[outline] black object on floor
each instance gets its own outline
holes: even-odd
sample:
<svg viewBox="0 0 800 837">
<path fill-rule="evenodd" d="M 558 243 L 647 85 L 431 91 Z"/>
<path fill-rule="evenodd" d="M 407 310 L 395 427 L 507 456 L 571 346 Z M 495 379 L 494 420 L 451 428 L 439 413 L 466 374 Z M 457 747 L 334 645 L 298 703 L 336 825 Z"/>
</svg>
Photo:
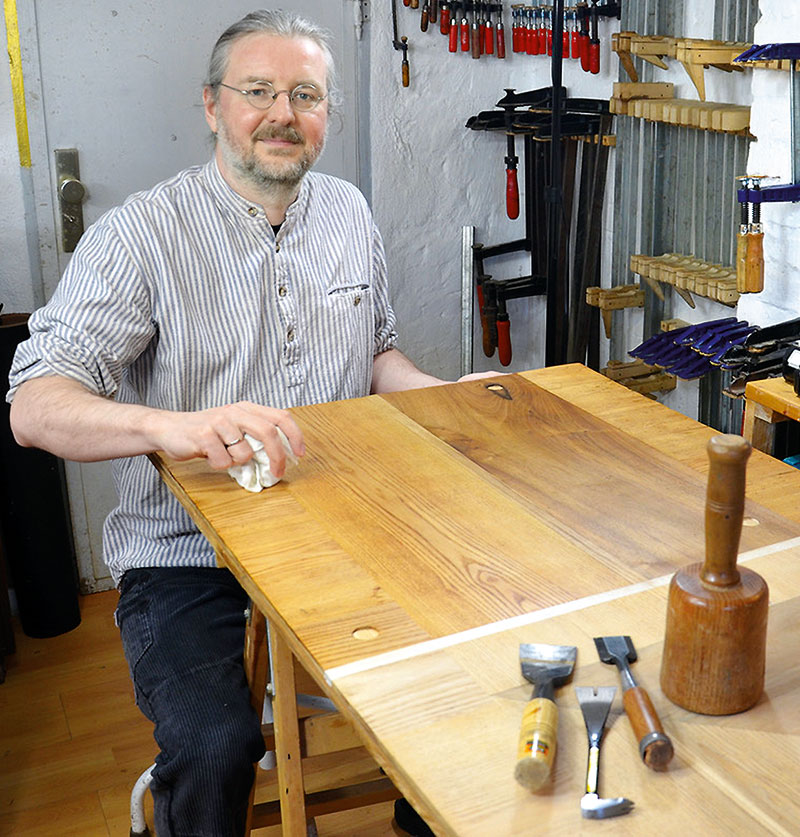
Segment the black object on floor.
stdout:
<svg viewBox="0 0 800 837">
<path fill-rule="evenodd" d="M 413 808 L 407 800 L 401 798 L 394 801 L 394 817 L 397 825 L 413 837 L 435 837 L 434 833 L 428 826 L 419 814 Z"/>
</svg>

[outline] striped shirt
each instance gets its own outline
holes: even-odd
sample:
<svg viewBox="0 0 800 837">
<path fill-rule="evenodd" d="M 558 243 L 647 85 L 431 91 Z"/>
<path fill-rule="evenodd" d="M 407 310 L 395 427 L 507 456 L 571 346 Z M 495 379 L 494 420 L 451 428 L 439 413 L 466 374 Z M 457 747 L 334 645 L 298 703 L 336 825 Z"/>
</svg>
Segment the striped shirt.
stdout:
<svg viewBox="0 0 800 837">
<path fill-rule="evenodd" d="M 362 396 L 370 391 L 373 356 L 395 346 L 395 318 L 389 302 L 383 244 L 363 195 L 349 183 L 323 174 L 308 173 L 276 236 L 262 208 L 248 202 L 227 185 L 213 160 L 206 165 L 190 168 L 106 213 L 85 233 L 52 299 L 29 318 L 30 339 L 19 346 L 11 370 L 8 401 L 23 381 L 52 373 L 77 380 L 93 392 L 127 403 L 144 404 L 168 410 L 193 411 L 245 400 L 281 408 Z M 128 568 L 151 566 L 214 566 L 214 552 L 144 455 L 112 462 L 120 503 L 104 523 L 104 556 L 116 582 Z"/>
</svg>

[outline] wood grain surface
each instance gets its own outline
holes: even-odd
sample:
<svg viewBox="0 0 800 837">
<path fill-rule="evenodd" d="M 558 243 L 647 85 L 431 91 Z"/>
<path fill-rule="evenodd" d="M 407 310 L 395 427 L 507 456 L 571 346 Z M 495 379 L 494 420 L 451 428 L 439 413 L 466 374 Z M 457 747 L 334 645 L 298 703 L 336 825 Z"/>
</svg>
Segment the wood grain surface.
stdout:
<svg viewBox="0 0 800 837">
<path fill-rule="evenodd" d="M 156 455 L 153 462 L 258 605 L 278 628 L 302 664 L 321 681 L 389 775 L 442 835 L 529 834 L 533 826 L 552 834 L 594 831 L 603 824 L 581 821 L 579 804 L 587 751 L 581 717 L 570 686 L 559 692 L 561 741 L 551 787 L 533 796 L 515 784 L 512 773 L 522 708 L 530 696 L 519 669 L 519 642 L 546 642 L 580 647 L 574 685 L 616 685 L 616 673 L 597 661 L 592 636 L 631 634 L 641 657 L 635 667 L 676 747 L 676 756 L 663 776 L 645 768 L 628 723 L 613 722 L 601 757 L 600 794 L 628 796 L 638 802 L 634 813 L 613 822 L 614 834 L 667 833 L 712 833 L 720 821 L 733 823 L 728 833 L 785 833 L 797 809 L 781 779 L 769 784 L 771 757 L 787 777 L 800 755 L 796 742 L 800 720 L 784 696 L 797 686 L 798 667 L 780 664 L 798 639 L 798 553 L 800 473 L 755 450 L 749 463 L 741 551 L 770 583 L 771 601 L 766 697 L 745 717 L 705 719 L 669 705 L 657 685 L 666 606 L 666 582 L 676 569 L 703 560 L 707 440 L 716 433 L 577 364 L 481 381 L 292 409 L 306 439 L 308 454 L 279 484 L 254 496 L 200 461 L 177 463 Z M 755 782 L 745 783 L 742 753 L 754 751 Z"/>
</svg>

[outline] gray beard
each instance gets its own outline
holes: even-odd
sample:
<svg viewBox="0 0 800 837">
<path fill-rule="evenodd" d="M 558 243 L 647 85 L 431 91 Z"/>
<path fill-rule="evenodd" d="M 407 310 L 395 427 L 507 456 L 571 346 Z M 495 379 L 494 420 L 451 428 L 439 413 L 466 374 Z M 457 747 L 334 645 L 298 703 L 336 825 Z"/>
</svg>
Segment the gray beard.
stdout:
<svg viewBox="0 0 800 837">
<path fill-rule="evenodd" d="M 218 125 L 219 134 L 217 141 L 221 148 L 223 158 L 228 166 L 233 170 L 247 183 L 265 195 L 279 197 L 295 194 L 303 177 L 310 169 L 322 153 L 324 141 L 316 148 L 306 153 L 297 161 L 289 165 L 282 165 L 278 162 L 274 165 L 260 161 L 254 153 L 243 154 L 230 143 L 227 136 L 224 123 Z"/>
</svg>

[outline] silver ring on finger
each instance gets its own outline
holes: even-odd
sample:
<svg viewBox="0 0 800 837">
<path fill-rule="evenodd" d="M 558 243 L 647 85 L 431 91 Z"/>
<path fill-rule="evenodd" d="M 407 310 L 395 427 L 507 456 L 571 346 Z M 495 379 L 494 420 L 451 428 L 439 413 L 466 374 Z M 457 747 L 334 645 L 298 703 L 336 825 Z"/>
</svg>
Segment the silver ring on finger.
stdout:
<svg viewBox="0 0 800 837">
<path fill-rule="evenodd" d="M 228 443 L 224 443 L 225 448 L 229 448 L 238 444 L 242 442 L 243 440 L 242 438 L 238 438 Z"/>
</svg>

